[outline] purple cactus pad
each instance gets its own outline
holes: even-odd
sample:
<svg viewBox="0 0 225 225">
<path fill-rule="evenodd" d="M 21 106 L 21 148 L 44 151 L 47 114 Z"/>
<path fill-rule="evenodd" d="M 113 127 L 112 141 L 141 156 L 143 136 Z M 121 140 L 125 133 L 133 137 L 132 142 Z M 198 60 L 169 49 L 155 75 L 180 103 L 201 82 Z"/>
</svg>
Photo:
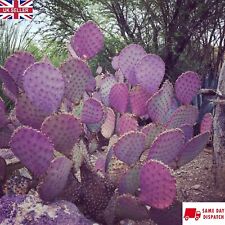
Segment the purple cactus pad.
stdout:
<svg viewBox="0 0 225 225">
<path fill-rule="evenodd" d="M 26 69 L 31 65 L 35 63 L 35 61 L 34 56 L 27 52 L 17 52 L 7 58 L 4 66 L 7 70 L 16 83 L 20 88 L 23 88 L 23 75 Z"/>
<path fill-rule="evenodd" d="M 145 136 L 143 133 L 136 131 L 132 131 L 127 133 L 126 133 L 122 136 L 119 139 L 115 144 L 113 147 L 115 155 L 117 156 L 117 158 L 126 163 L 129 165 L 131 165 L 137 162 L 141 155 L 144 150 L 145 146 Z"/>
<path fill-rule="evenodd" d="M 135 44 L 130 44 L 121 51 L 119 55 L 119 67 L 122 72 L 129 82 L 129 83 L 133 85 L 137 84 L 137 81 L 135 71 L 135 66 L 139 60 L 141 60 L 146 54 L 146 53 L 143 47 L 139 45 Z"/>
<path fill-rule="evenodd" d="M 103 105 L 98 100 L 91 98 L 84 102 L 84 105 L 82 111 L 81 117 L 81 121 L 87 124 L 91 124 L 100 122 L 103 118 L 105 113 Z"/>
<path fill-rule="evenodd" d="M 69 155 L 76 142 L 78 141 L 81 134 L 82 134 L 83 130 L 81 123 L 81 121 L 74 116 L 70 114 L 66 114 L 64 113 L 62 114 L 58 114 L 52 115 L 46 119 L 43 123 L 41 127 L 41 131 L 47 135 L 53 142 L 55 149 L 56 150 L 66 155 Z"/>
<path fill-rule="evenodd" d="M 60 71 L 61 71 L 65 81 L 65 97 L 69 99 L 72 102 L 79 102 L 83 95 L 86 89 L 93 88 L 89 86 L 93 86 L 92 81 L 92 73 L 90 69 L 86 63 L 78 59 L 70 59 L 63 63 L 60 67 Z"/>
<path fill-rule="evenodd" d="M 109 102 L 113 109 L 114 108 L 117 112 L 122 113 L 126 112 L 128 104 L 129 94 L 128 88 L 126 84 L 124 83 L 117 83 L 111 88 L 109 96 Z"/>
<path fill-rule="evenodd" d="M 58 69 L 54 68 L 51 64 L 43 63 L 35 63 L 26 70 L 24 74 L 24 89 L 26 94 L 31 101 L 37 108 L 46 113 L 51 113 L 57 111 L 60 106 L 64 92 L 64 81 L 62 75 Z"/>
<path fill-rule="evenodd" d="M 153 207 L 161 209 L 169 207 L 173 202 L 176 196 L 176 182 L 175 178 L 171 175 L 171 172 L 169 168 L 164 165 L 164 164 L 154 160 L 150 160 L 143 165 L 140 170 L 140 187 L 141 191 L 139 197 L 140 199 L 143 203 Z"/>
<path fill-rule="evenodd" d="M 161 58 L 157 55 L 151 54 L 147 54 L 149 55 L 144 56 L 138 63 L 135 68 L 136 74 L 137 82 L 143 87 L 151 94 L 155 93 L 158 89 L 163 79 L 165 72 L 165 64 Z"/>
<path fill-rule="evenodd" d="M 176 81 L 175 86 L 175 90 L 177 99 L 183 104 L 190 104 L 195 95 L 197 94 L 201 87 L 201 81 L 199 76 L 197 73 L 190 71 L 184 73 L 180 76 L 178 78 Z"/>
<path fill-rule="evenodd" d="M 10 145 L 13 152 L 20 160 L 35 176 L 39 176 L 44 174 L 53 158 L 53 146 L 49 139 L 42 133 L 40 131 L 27 127 L 19 127 L 14 133 L 11 139 Z"/>
<path fill-rule="evenodd" d="M 45 176 L 38 189 L 41 198 L 45 201 L 51 201 L 57 197 L 62 191 L 66 185 L 69 173 L 71 169 L 72 165 L 72 161 L 71 161 L 67 158 L 63 156 L 57 158 L 52 161 L 47 171 Z"/>
<path fill-rule="evenodd" d="M 211 132 L 212 130 L 213 121 L 213 117 L 211 113 L 206 113 L 203 118 L 201 122 L 200 129 L 200 133 Z"/>
<path fill-rule="evenodd" d="M 104 37 L 101 31 L 97 25 L 91 21 L 88 21 L 79 28 L 75 33 L 70 42 L 71 46 L 78 56 L 83 59 L 89 59 L 95 56 L 103 49 L 104 45 Z"/>
</svg>

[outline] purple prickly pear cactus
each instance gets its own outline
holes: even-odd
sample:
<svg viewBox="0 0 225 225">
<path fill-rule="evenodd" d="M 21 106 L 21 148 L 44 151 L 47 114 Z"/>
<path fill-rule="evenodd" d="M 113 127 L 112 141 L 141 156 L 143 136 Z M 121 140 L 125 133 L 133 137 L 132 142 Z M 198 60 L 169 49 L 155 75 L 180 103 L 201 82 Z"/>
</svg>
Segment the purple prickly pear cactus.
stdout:
<svg viewBox="0 0 225 225">
<path fill-rule="evenodd" d="M 138 123 L 134 115 L 127 113 L 124 114 L 118 119 L 117 124 L 116 130 L 118 135 L 120 136 L 130 131 L 137 131 L 138 129 Z"/>
<path fill-rule="evenodd" d="M 53 159 L 53 145 L 47 136 L 46 136 L 39 131 L 28 127 L 19 127 L 14 133 L 11 140 L 10 145 L 13 152 L 28 169 L 36 176 L 40 176 L 44 174 L 48 168 L 50 164 L 50 163 Z"/>
<path fill-rule="evenodd" d="M 166 119 L 165 115 L 167 114 L 170 109 L 172 104 L 173 94 L 173 86 L 168 80 L 163 84 L 162 88 L 151 97 L 146 104 L 147 104 L 148 109 L 148 113 L 153 122 L 163 124 L 167 121 L 164 120 Z"/>
<path fill-rule="evenodd" d="M 79 119 L 78 119 L 74 116 L 70 114 L 63 113 L 58 115 L 56 114 L 49 117 L 43 122 L 41 127 L 41 131 L 47 135 L 53 142 L 55 150 L 56 150 L 66 155 L 69 155 L 75 144 L 79 139 L 83 131 L 81 123 Z"/>
<path fill-rule="evenodd" d="M 155 159 L 160 161 L 168 165 L 169 165 L 175 161 L 178 154 L 184 146 L 185 139 L 184 134 L 181 129 L 171 129 L 173 130 L 168 130 L 160 134 L 154 141 L 151 146 L 149 150 L 148 159 Z"/>
<path fill-rule="evenodd" d="M 129 95 L 129 91 L 127 85 L 124 83 L 119 83 L 117 84 L 116 84 L 111 88 L 109 96 L 109 100 L 110 106 L 117 111 L 117 112 L 122 113 L 126 112 L 127 110 Z"/>
<path fill-rule="evenodd" d="M 207 132 L 211 132 L 213 123 L 213 117 L 211 113 L 206 113 L 208 114 L 205 114 L 201 122 L 200 128 L 200 132 L 203 133 Z"/>
<path fill-rule="evenodd" d="M 158 56 L 153 54 L 149 54 L 145 56 L 137 63 L 136 67 L 135 65 L 136 76 L 137 82 L 151 94 L 155 93 L 158 89 L 163 79 L 165 72 L 165 64 L 162 59 Z"/>
<path fill-rule="evenodd" d="M 131 165 L 137 162 L 141 155 L 144 150 L 145 146 L 145 136 L 143 133 L 136 131 L 131 131 L 127 133 L 126 133 L 122 136 L 119 139 L 113 147 L 115 155 L 122 161 L 128 164 L 129 165 Z"/>
<path fill-rule="evenodd" d="M 43 180 L 40 185 L 38 190 L 41 198 L 46 201 L 50 201 L 52 200 L 60 194 L 66 185 L 68 176 L 72 166 L 72 161 L 71 161 L 65 157 L 58 157 L 52 161 L 49 167 Z"/>
<path fill-rule="evenodd" d="M 16 52 L 16 53 L 7 58 L 4 66 L 16 83 L 20 88 L 23 88 L 23 74 L 27 68 L 31 65 L 35 63 L 35 61 L 34 56 L 27 52 Z"/>
<path fill-rule="evenodd" d="M 97 100 L 93 98 L 90 98 L 84 102 L 84 104 L 81 115 L 81 121 L 87 124 L 92 124 L 100 122 L 103 118 L 105 113 L 103 105 Z"/>
<path fill-rule="evenodd" d="M 148 220 L 151 215 L 147 206 L 154 208 L 159 211 L 170 206 L 175 198 L 176 194 L 176 181 L 171 169 L 176 169 L 191 161 L 203 150 L 209 139 L 213 119 L 211 114 L 206 114 L 200 124 L 200 134 L 194 136 L 197 130 L 198 109 L 191 104 L 193 98 L 197 95 L 201 85 L 200 77 L 194 72 L 185 72 L 177 80 L 174 85 L 167 80 L 162 84 L 165 72 L 165 64 L 159 56 L 145 52 L 144 48 L 136 44 L 130 44 L 113 58 L 112 63 L 115 74 L 111 74 L 100 64 L 94 75 L 89 67 L 89 59 L 93 58 L 103 49 L 104 43 L 103 34 L 95 23 L 89 21 L 80 27 L 72 37 L 68 46 L 70 54 L 65 62 L 57 70 L 47 58 L 35 63 L 32 54 L 24 52 L 15 53 L 6 60 L 5 68 L 0 67 L 0 79 L 3 83 L 2 88 L 4 92 L 15 104 L 10 107 L 5 107 L 4 103 L 0 98 L 0 148 L 8 148 L 0 150 L 0 196 L 0 224 L 36 224 L 43 225 L 66 224 L 87 225 L 96 224 L 84 217 L 90 218 L 101 224 L 113 225 L 125 222 L 129 223 L 129 219 L 137 221 Z"/>
<path fill-rule="evenodd" d="M 175 179 L 171 174 L 170 169 L 158 161 L 150 160 L 143 165 L 140 170 L 140 187 L 141 191 L 139 197 L 141 201 L 148 205 L 157 208 L 161 208 L 159 209 L 165 208 L 171 205 L 176 195 L 176 183 Z"/>
<path fill-rule="evenodd" d="M 73 49 L 77 55 L 78 56 L 83 59 L 89 59 L 93 57 L 103 49 L 104 45 L 104 38 L 102 33 L 97 25 L 91 21 L 88 21 L 79 28 L 75 33 L 71 40 L 70 44 Z"/>
<path fill-rule="evenodd" d="M 24 125 L 30 126 L 34 128 L 38 129 L 40 128 L 42 123 L 47 116 L 49 116 L 49 113 L 44 112 L 40 109 L 35 106 L 26 95 L 25 93 L 24 93 L 19 96 L 18 97 L 17 99 L 15 109 L 16 107 L 16 118 Z"/>
<path fill-rule="evenodd" d="M 146 55 L 146 53 L 143 47 L 139 45 L 135 44 L 130 44 L 121 51 L 119 55 L 119 67 L 122 72 L 129 82 L 129 83 L 133 85 L 137 84 L 137 82 L 135 70 L 135 66 L 138 61 L 144 56 Z"/>
<path fill-rule="evenodd" d="M 137 115 L 138 116 L 143 116 L 147 114 L 147 107 L 146 103 L 150 97 L 151 95 L 146 91 L 145 90 L 142 86 L 138 85 L 136 86 L 134 86 L 130 91 L 130 96 L 129 94 L 130 100 L 131 110 L 133 114 Z"/>
<path fill-rule="evenodd" d="M 72 102 L 79 102 L 83 95 L 87 86 L 93 86 L 90 82 L 92 77 L 92 73 L 90 69 L 86 63 L 78 59 L 69 59 L 60 66 L 60 70 L 64 79 L 65 83 L 65 97 Z"/>
<path fill-rule="evenodd" d="M 62 75 L 58 69 L 54 68 L 51 64 L 45 63 L 35 63 L 26 70 L 24 74 L 23 81 L 24 89 L 26 94 L 33 104 L 39 109 L 46 113 L 51 113 L 57 111 L 60 106 L 64 92 L 64 85 L 65 87 L 64 81 Z"/>
<path fill-rule="evenodd" d="M 189 71 L 184 73 L 176 80 L 175 86 L 175 90 L 177 99 L 183 104 L 190 104 L 190 103 L 195 95 L 197 94 L 201 87 L 201 82 L 200 78 L 198 74 L 194 72 Z"/>
<path fill-rule="evenodd" d="M 110 108 L 106 108 L 107 114 L 105 121 L 101 128 L 101 132 L 104 137 L 106 138 L 110 138 L 114 132 L 116 119 L 114 111 Z"/>
<path fill-rule="evenodd" d="M 0 80 L 3 82 L 4 86 L 10 93 L 11 95 L 12 93 L 13 97 L 16 97 L 18 95 L 19 91 L 17 86 L 15 82 L 11 76 L 10 75 L 8 71 L 1 67 L 0 68 Z"/>
</svg>

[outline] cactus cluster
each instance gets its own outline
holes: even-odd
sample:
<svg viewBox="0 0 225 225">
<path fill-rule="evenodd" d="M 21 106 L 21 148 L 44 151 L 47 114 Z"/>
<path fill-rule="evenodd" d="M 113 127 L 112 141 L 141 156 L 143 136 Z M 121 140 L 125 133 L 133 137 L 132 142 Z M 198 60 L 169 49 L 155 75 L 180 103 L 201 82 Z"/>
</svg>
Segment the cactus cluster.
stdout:
<svg viewBox="0 0 225 225">
<path fill-rule="evenodd" d="M 212 117 L 209 113 L 204 116 L 198 132 L 195 125 L 198 118 L 198 109 L 192 105 L 192 101 L 202 85 L 199 75 L 190 71 L 183 73 L 176 81 L 174 85 L 168 80 L 164 81 L 165 69 L 165 64 L 159 56 L 147 53 L 139 44 L 130 44 L 111 60 L 115 74 L 93 74 L 88 65 L 88 60 L 96 56 L 104 48 L 104 40 L 102 32 L 93 22 L 89 21 L 80 27 L 72 37 L 68 47 L 68 58 L 59 68 L 55 68 L 46 58 L 37 63 L 31 54 L 26 52 L 19 52 L 14 54 L 7 59 L 4 66 L 0 68 L 0 77 L 4 93 L 14 102 L 15 107 L 9 112 L 5 109 L 4 101 L 0 100 L 0 169 L 0 194 L 4 195 L 0 200 L 0 223 L 7 224 L 27 224 L 30 220 L 34 224 L 95 224 L 92 221 L 110 225 L 124 219 L 141 220 L 149 218 L 151 207 L 161 209 L 168 207 L 172 204 L 176 196 L 176 182 L 173 171 L 194 159 L 204 148 L 208 141 L 212 124 Z M 24 166 L 30 172 L 25 174 L 30 183 L 22 195 L 7 192 L 7 180 L 16 175 L 24 177 Z"/>
</svg>

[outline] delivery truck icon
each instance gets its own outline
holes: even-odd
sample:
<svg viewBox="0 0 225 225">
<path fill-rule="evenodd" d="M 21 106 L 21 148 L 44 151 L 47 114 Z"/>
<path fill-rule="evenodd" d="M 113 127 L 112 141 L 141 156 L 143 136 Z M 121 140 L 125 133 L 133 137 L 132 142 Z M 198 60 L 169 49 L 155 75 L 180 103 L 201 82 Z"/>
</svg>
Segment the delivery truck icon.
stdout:
<svg viewBox="0 0 225 225">
<path fill-rule="evenodd" d="M 198 212 L 196 208 L 186 208 L 184 217 L 186 221 L 187 220 L 190 218 L 195 218 L 196 221 L 200 218 L 201 214 L 201 213 L 199 210 Z"/>
</svg>

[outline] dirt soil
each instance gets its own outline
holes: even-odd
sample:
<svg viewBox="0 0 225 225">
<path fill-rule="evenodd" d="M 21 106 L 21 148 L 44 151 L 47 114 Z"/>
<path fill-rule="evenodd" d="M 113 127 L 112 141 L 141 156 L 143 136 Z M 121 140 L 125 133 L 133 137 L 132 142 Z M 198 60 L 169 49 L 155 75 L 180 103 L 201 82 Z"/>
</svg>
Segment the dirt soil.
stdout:
<svg viewBox="0 0 225 225">
<path fill-rule="evenodd" d="M 225 201 L 225 194 L 220 192 L 216 190 L 215 185 L 212 168 L 212 160 L 213 152 L 212 148 L 207 148 L 194 160 L 188 164 L 181 168 L 175 172 L 177 178 L 177 182 L 178 192 L 177 191 L 179 201 L 194 202 L 201 201 L 199 202 L 210 201 L 216 202 Z"/>
</svg>

